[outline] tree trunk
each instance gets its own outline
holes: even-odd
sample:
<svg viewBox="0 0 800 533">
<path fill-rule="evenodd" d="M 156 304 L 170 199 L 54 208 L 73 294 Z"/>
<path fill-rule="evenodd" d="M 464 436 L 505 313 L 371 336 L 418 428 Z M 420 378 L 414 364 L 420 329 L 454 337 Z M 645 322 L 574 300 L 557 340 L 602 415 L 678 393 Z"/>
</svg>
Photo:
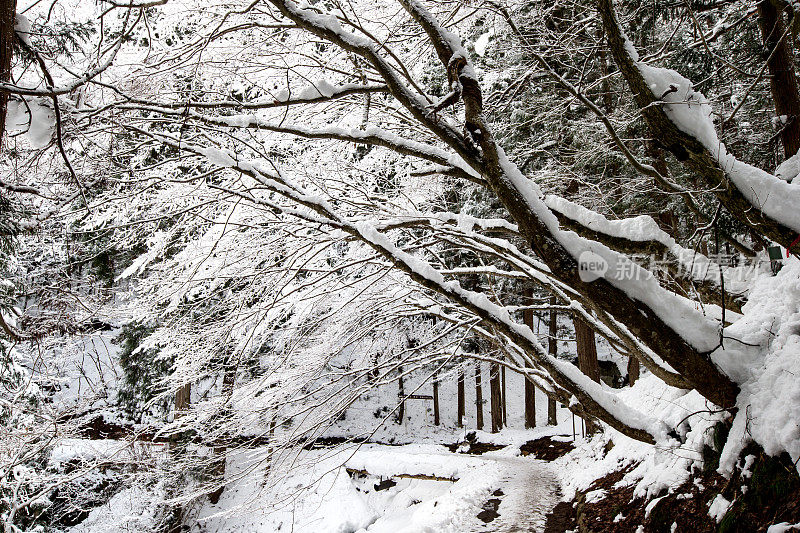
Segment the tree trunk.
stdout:
<svg viewBox="0 0 800 533">
<path fill-rule="evenodd" d="M 405 404 L 404 400 L 405 396 L 404 388 L 403 373 L 403 367 L 399 366 L 398 389 L 398 395 L 401 401 L 398 410 L 396 420 L 397 424 L 402 424 L 404 417 L 404 408 Z"/>
<path fill-rule="evenodd" d="M 191 396 L 191 383 L 187 383 L 182 386 L 175 392 L 174 399 L 174 406 L 173 419 L 176 420 L 185 415 L 189 408 Z M 180 533 L 183 529 L 183 524 L 185 516 L 185 508 L 179 504 L 172 507 L 170 512 L 169 523 L 166 528 L 166 533 Z M 178 457 L 181 453 L 180 449 L 181 439 L 179 435 L 175 435 L 170 437 L 168 445 L 168 454 Z"/>
<path fill-rule="evenodd" d="M 506 390 L 507 392 L 506 383 L 506 369 L 504 365 L 501 369 L 501 391 L 502 413 L 502 422 L 503 426 L 507 426 L 507 405 Z"/>
<path fill-rule="evenodd" d="M 11 81 L 11 62 L 14 48 L 15 32 L 15 22 L 16 0 L 0 0 L 0 82 L 5 83 Z M 5 131 L 5 125 L 9 93 L 5 91 L 0 91 L 0 142 L 2 142 L 3 135 Z"/>
<path fill-rule="evenodd" d="M 277 408 L 273 413 L 273 415 L 269 427 L 269 433 L 267 453 L 267 460 L 266 467 L 264 473 L 264 479 L 268 478 L 271 471 L 271 467 L 273 462 L 273 455 L 275 451 L 274 442 L 274 435 L 277 424 Z"/>
<path fill-rule="evenodd" d="M 226 462 L 226 452 L 227 448 L 224 446 L 213 447 L 212 454 L 213 460 L 210 473 L 211 479 L 220 483 L 220 486 L 208 494 L 209 500 L 212 504 L 217 504 L 225 488 L 224 482 Z M 228 356 L 224 369 L 222 385 L 222 392 L 225 402 L 221 415 L 223 420 L 229 412 L 229 404 L 233 391 L 237 367 L 233 360 L 233 356 Z"/>
<path fill-rule="evenodd" d="M 459 366 L 458 370 L 457 385 L 457 427 L 463 427 L 463 421 L 465 414 L 465 378 L 463 366 Z"/>
<path fill-rule="evenodd" d="M 535 387 L 531 381 L 526 379 L 525 382 L 525 428 L 532 428 L 536 427 Z"/>
<path fill-rule="evenodd" d="M 771 0 L 763 0 L 757 3 L 758 22 L 760 29 L 765 50 L 766 57 L 772 56 L 767 64 L 774 107 L 777 117 L 786 116 L 787 122 L 783 125 L 780 136 L 783 146 L 785 158 L 789 158 L 797 153 L 800 148 L 800 98 L 794 66 L 794 60 L 789 41 L 792 37 L 791 32 L 786 38 L 782 38 L 786 30 L 782 15 L 776 8 Z"/>
<path fill-rule="evenodd" d="M 575 327 L 577 348 L 579 364 L 581 371 L 594 381 L 600 383 L 600 378 L 599 365 L 597 357 L 596 345 L 594 331 L 581 319 L 575 318 L 573 322 Z"/>
<path fill-rule="evenodd" d="M 605 113 L 610 115 L 613 111 L 613 103 L 610 85 L 609 82 L 609 68 L 606 50 L 606 44 L 603 38 L 604 35 L 602 25 L 598 26 L 598 39 L 599 43 L 598 50 L 598 58 L 600 66 L 602 78 L 601 84 L 602 100 Z"/>
<path fill-rule="evenodd" d="M 597 358 L 597 354 L 594 330 L 591 329 L 584 321 L 576 317 L 573 321 L 575 329 L 579 367 L 582 372 L 595 382 L 600 382 L 599 364 Z M 593 420 L 586 419 L 586 434 L 589 435 L 593 434 L 596 428 Z"/>
<path fill-rule="evenodd" d="M 174 418 L 176 419 L 182 416 L 189 407 L 190 403 L 191 389 L 191 384 L 187 383 L 179 388 L 176 392 L 174 402 L 175 403 L 174 410 Z"/>
<path fill-rule="evenodd" d="M 436 426 L 440 425 L 439 395 L 439 386 L 438 375 L 434 373 L 433 378 L 433 391 L 432 395 L 433 399 L 434 423 Z"/>
<path fill-rule="evenodd" d="M 498 364 L 492 363 L 490 366 L 490 391 L 491 423 L 491 432 L 495 433 L 502 429 L 502 401 L 501 384 L 500 369 Z"/>
<path fill-rule="evenodd" d="M 548 398 L 548 425 L 555 426 L 558 424 L 557 417 L 557 405 L 555 400 Z"/>
<path fill-rule="evenodd" d="M 531 381 L 526 378 L 524 391 L 525 399 L 525 428 L 532 428 L 536 426 L 535 399 L 535 387 Z M 534 324 L 534 314 L 532 309 L 525 309 L 523 312 L 523 321 L 533 332 Z M 524 293 L 525 297 L 524 302 L 528 305 L 532 304 L 533 291 L 529 288 Z"/>
<path fill-rule="evenodd" d="M 557 312 L 553 309 L 551 309 L 549 319 L 549 333 L 548 346 L 549 354 L 556 358 L 557 354 Z M 556 401 L 548 396 L 548 425 L 557 426 L 557 410 Z M 550 305 L 556 305 L 556 298 L 551 296 Z"/>
<path fill-rule="evenodd" d="M 475 369 L 476 398 L 476 425 L 477 429 L 482 430 L 484 425 L 483 414 L 483 402 L 482 387 L 481 366 L 480 362 L 476 362 Z"/>
<path fill-rule="evenodd" d="M 640 373 L 640 364 L 639 360 L 635 357 L 631 356 L 628 361 L 627 368 L 629 385 L 631 386 L 639 379 Z"/>
</svg>

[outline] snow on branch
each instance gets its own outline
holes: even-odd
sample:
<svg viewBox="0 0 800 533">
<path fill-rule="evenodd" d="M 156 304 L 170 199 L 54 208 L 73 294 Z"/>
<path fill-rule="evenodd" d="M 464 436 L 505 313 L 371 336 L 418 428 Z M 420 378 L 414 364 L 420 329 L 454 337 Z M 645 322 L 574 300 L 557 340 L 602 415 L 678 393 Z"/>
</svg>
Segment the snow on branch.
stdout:
<svg viewBox="0 0 800 533">
<path fill-rule="evenodd" d="M 195 145 L 170 136 L 138 130 L 139 132 L 186 152 L 205 157 L 211 162 L 240 172 L 256 180 L 261 186 L 311 210 L 321 216 L 320 220 L 355 237 L 372 248 L 420 285 L 460 304 L 491 325 L 533 357 L 550 375 L 557 384 L 567 390 L 576 398 L 573 407 L 600 418 L 621 432 L 635 439 L 650 442 L 666 439 L 666 427 L 663 423 L 635 410 L 620 400 L 616 395 L 592 380 L 571 363 L 560 360 L 548 353 L 530 329 L 512 319 L 507 309 L 489 300 L 486 295 L 465 289 L 455 280 L 447 281 L 441 273 L 424 260 L 400 249 L 387 236 L 376 229 L 374 220 L 348 220 L 338 213 L 334 207 L 320 196 L 309 193 L 286 177 L 247 161 L 239 160 L 219 149 Z"/>
<path fill-rule="evenodd" d="M 800 230 L 800 187 L 786 182 L 760 169 L 740 161 L 728 151 L 718 137 L 711 115 L 711 106 L 703 94 L 695 91 L 691 82 L 674 70 L 655 67 L 640 61 L 638 53 L 620 26 L 611 0 L 600 0 L 598 6 L 613 57 L 630 87 L 654 137 L 709 186 L 731 214 L 756 232 L 786 247 L 794 240 Z"/>
<path fill-rule="evenodd" d="M 695 291 L 713 303 L 722 305 L 721 281 L 723 276 L 727 293 L 725 295 L 725 306 L 740 312 L 741 307 L 734 298 L 744 293 L 747 285 L 741 275 L 743 271 L 719 264 L 699 252 L 682 247 L 669 235 L 661 229 L 652 217 L 645 215 L 619 220 L 609 220 L 603 215 L 560 197 L 550 195 L 545 198 L 546 204 L 558 215 L 561 222 L 571 229 L 582 235 L 604 243 L 611 248 L 629 255 L 645 255 L 656 261 L 662 266 L 667 266 L 670 274 L 680 280 L 686 280 L 692 285 L 685 290 Z"/>
<path fill-rule="evenodd" d="M 453 168 L 458 176 L 471 181 L 482 181 L 480 175 L 460 157 L 444 150 L 426 143 L 410 140 L 381 128 L 371 127 L 364 130 L 332 127 L 324 128 L 310 128 L 300 125 L 269 122 L 252 114 L 244 114 L 225 116 L 208 115 L 192 110 L 186 111 L 150 105 L 131 104 L 119 107 L 126 109 L 135 109 L 149 111 L 169 116 L 187 116 L 206 124 L 239 128 L 246 128 L 285 133 L 311 139 L 326 139 L 378 146 L 390 149 L 400 154 L 414 156 L 437 164 L 443 167 Z"/>
<path fill-rule="evenodd" d="M 389 92 L 385 84 L 371 84 L 351 83 L 334 86 L 324 80 L 320 80 L 314 84 L 307 87 L 295 94 L 287 90 L 280 91 L 273 98 L 248 102 L 233 100 L 205 101 L 171 102 L 156 102 L 135 98 L 127 99 L 117 104 L 116 108 L 124 108 L 126 104 L 135 104 L 150 105 L 170 109 L 217 109 L 226 108 L 246 110 L 254 110 L 280 108 L 295 105 L 323 103 L 354 95 L 381 93 Z"/>
</svg>

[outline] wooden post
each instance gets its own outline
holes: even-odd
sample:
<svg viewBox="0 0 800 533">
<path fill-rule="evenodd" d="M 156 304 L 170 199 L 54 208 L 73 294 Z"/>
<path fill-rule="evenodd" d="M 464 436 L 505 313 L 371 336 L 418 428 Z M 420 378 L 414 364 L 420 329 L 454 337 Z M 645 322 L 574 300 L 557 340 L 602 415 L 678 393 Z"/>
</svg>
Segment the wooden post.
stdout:
<svg viewBox="0 0 800 533">
<path fill-rule="evenodd" d="M 535 388 L 532 382 L 526 377 L 524 387 L 525 421 L 525 428 L 532 428 L 536 426 L 536 421 Z M 532 309 L 525 309 L 523 312 L 523 321 L 533 332 L 534 326 L 534 313 Z M 529 306 L 532 303 L 533 291 L 530 287 L 524 290 L 524 303 Z"/>
<path fill-rule="evenodd" d="M 548 341 L 549 354 L 556 358 L 557 354 L 557 313 L 555 309 L 551 309 L 549 319 L 549 343 Z M 555 400 L 548 397 L 548 425 L 557 426 L 557 408 Z M 551 296 L 550 303 L 551 306 L 556 305 L 556 298 Z"/>
<path fill-rule="evenodd" d="M 495 433 L 502 429 L 502 411 L 501 384 L 500 369 L 498 363 L 490 363 L 490 382 L 491 432 Z"/>
<path fill-rule="evenodd" d="M 439 426 L 440 424 L 439 395 L 439 389 L 438 374 L 434 372 L 433 379 L 433 394 L 432 392 L 433 399 L 434 421 L 434 425 Z"/>
<path fill-rule="evenodd" d="M 476 398 L 476 426 L 478 430 L 483 429 L 484 424 L 483 415 L 483 401 L 482 392 L 481 363 L 476 361 L 475 370 Z"/>
<path fill-rule="evenodd" d="M 465 414 L 465 378 L 463 365 L 460 365 L 458 369 L 457 386 L 457 427 L 463 427 L 463 421 Z"/>
</svg>

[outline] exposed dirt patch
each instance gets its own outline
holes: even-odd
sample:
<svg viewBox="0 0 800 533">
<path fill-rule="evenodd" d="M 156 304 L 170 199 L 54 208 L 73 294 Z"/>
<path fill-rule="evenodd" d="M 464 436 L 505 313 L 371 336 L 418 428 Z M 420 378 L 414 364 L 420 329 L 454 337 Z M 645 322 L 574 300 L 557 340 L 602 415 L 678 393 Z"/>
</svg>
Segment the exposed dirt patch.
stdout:
<svg viewBox="0 0 800 533">
<path fill-rule="evenodd" d="M 595 481 L 586 492 L 603 489 L 606 493 L 602 500 L 586 503 L 586 493 L 577 495 L 575 502 L 578 524 L 580 533 L 615 533 L 621 531 L 635 531 L 641 524 L 645 533 L 667 533 L 673 531 L 700 533 L 765 532 L 770 525 L 782 522 L 800 523 L 800 483 L 795 476 L 785 475 L 786 460 L 760 455 L 754 462 L 751 478 L 745 479 L 735 474 L 729 481 L 713 471 L 699 472 L 671 493 L 661 497 L 646 516 L 646 507 L 653 502 L 633 497 L 634 486 L 615 487 L 627 471 L 615 472 Z M 726 515 L 718 523 L 708 515 L 710 504 L 719 494 L 732 503 Z"/>
<path fill-rule="evenodd" d="M 508 445 L 503 445 L 466 440 L 465 442 L 455 443 L 445 445 L 451 452 L 475 455 L 481 455 L 487 452 L 496 451 L 504 448 Z"/>
<path fill-rule="evenodd" d="M 498 489 L 491 494 L 496 497 L 488 500 L 483 505 L 483 510 L 476 516 L 485 523 L 491 522 L 500 516 L 497 510 L 501 502 L 500 496 L 504 495 L 503 490 Z"/>
<path fill-rule="evenodd" d="M 574 449 L 573 442 L 555 440 L 550 437 L 542 437 L 525 443 L 519 448 L 522 456 L 533 455 L 535 458 L 547 461 L 552 461 L 568 453 Z"/>
<path fill-rule="evenodd" d="M 397 482 L 389 478 L 390 479 L 383 480 L 378 483 L 374 484 L 374 491 L 380 491 L 387 490 L 397 485 Z"/>
<path fill-rule="evenodd" d="M 560 533 L 577 529 L 577 523 L 576 512 L 572 502 L 563 501 L 558 503 L 546 517 L 546 525 L 543 533 Z"/>
</svg>

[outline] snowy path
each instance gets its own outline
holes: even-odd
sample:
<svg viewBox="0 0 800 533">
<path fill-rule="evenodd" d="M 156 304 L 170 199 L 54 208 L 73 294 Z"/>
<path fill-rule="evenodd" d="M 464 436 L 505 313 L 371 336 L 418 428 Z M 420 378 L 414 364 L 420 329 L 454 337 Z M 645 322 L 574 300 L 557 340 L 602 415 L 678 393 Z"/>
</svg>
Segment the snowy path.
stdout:
<svg viewBox="0 0 800 533">
<path fill-rule="evenodd" d="M 448 453 L 440 448 L 371 446 L 356 455 L 352 462 L 365 470 L 387 476 L 402 473 L 433 473 L 460 478 L 456 483 L 426 481 L 428 488 L 423 488 L 422 483 L 401 484 L 396 487 L 399 491 L 396 496 L 391 496 L 391 491 L 384 493 L 380 517 L 365 530 L 370 533 L 431 531 L 436 532 L 492 532 L 502 533 L 541 532 L 545 529 L 546 516 L 561 499 L 558 481 L 549 464 L 535 459 L 509 455 L 510 448 L 478 456 Z M 491 499 L 500 499 L 499 507 L 495 507 L 499 516 L 486 524 L 477 517 Z M 408 506 L 402 495 L 413 491 L 418 504 Z"/>
<path fill-rule="evenodd" d="M 508 458 L 493 458 L 502 473 L 500 488 L 504 493 L 498 511 L 500 516 L 477 531 L 489 531 L 500 533 L 542 532 L 545 528 L 546 516 L 561 499 L 559 484 L 549 464 L 542 461 L 512 457 Z"/>
</svg>

